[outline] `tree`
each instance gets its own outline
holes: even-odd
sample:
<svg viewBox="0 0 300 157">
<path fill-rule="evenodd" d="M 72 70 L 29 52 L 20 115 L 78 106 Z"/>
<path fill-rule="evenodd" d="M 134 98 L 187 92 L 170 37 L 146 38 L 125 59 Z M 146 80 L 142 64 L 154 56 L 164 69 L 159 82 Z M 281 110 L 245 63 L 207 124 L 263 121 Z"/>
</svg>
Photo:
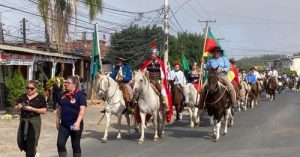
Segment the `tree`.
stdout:
<svg viewBox="0 0 300 157">
<path fill-rule="evenodd" d="M 89 15 L 90 21 L 94 20 L 97 14 L 102 12 L 103 3 L 102 0 L 48 0 L 38 0 L 38 8 L 39 12 L 43 19 L 45 25 L 46 39 L 49 42 L 53 35 L 55 38 L 56 43 L 58 51 L 62 52 L 62 49 L 66 39 L 68 37 L 69 31 L 70 21 L 71 23 L 72 18 L 76 20 L 74 17 L 75 14 L 75 18 L 77 14 L 76 12 L 78 3 L 81 2 L 85 4 L 89 9 Z"/>
<path fill-rule="evenodd" d="M 14 106 L 16 103 L 18 99 L 22 94 L 26 93 L 25 87 L 26 81 L 21 74 L 19 70 L 18 70 L 14 72 L 12 76 L 8 77 L 5 81 L 5 86 L 7 87 L 8 91 L 7 99 L 10 105 L 10 106 Z"/>
<path fill-rule="evenodd" d="M 241 68 L 245 69 L 249 69 L 254 66 L 266 66 L 266 61 L 271 60 L 273 60 L 283 58 L 287 56 L 283 55 L 263 55 L 261 56 L 249 57 L 245 57 L 238 60 L 236 64 L 237 64 L 237 65 L 241 70 Z"/>
<path fill-rule="evenodd" d="M 111 50 L 110 55 L 105 58 L 107 60 L 111 62 L 114 62 L 114 56 L 118 56 L 126 58 L 129 64 L 134 68 L 139 67 L 148 56 L 148 52 L 150 51 L 150 43 L 154 41 L 158 42 L 158 49 L 161 53 L 163 50 L 163 43 L 165 38 L 164 33 L 162 28 L 157 26 L 158 25 L 149 26 L 151 25 L 140 27 L 137 25 L 132 25 L 125 29 L 124 29 L 120 32 L 119 32 L 112 34 L 111 39 Z"/>
<path fill-rule="evenodd" d="M 141 63 L 148 57 L 148 53 L 146 53 L 150 51 L 150 43 L 155 40 L 158 44 L 158 48 L 160 52 L 161 58 L 163 55 L 163 44 L 165 40 L 164 30 L 156 25 L 150 26 L 151 25 L 140 27 L 137 25 L 133 25 L 119 32 L 115 33 L 111 36 L 111 54 L 105 58 L 109 61 L 113 62 L 114 60 L 113 56 L 118 56 L 126 58 L 131 66 L 135 68 L 140 66 Z M 182 53 L 185 53 L 188 61 L 199 61 L 200 56 L 202 55 L 203 39 L 199 34 L 184 32 L 177 35 L 177 37 L 169 34 L 169 60 L 172 66 L 177 62 L 181 63 Z"/>
</svg>

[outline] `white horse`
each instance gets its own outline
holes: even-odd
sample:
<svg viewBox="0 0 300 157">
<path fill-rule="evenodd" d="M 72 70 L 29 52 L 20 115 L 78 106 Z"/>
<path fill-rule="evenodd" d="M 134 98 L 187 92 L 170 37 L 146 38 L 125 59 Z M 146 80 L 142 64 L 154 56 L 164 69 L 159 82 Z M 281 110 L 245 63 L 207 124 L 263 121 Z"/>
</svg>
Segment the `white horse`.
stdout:
<svg viewBox="0 0 300 157">
<path fill-rule="evenodd" d="M 114 80 L 108 76 L 104 75 L 99 75 L 98 81 L 96 83 L 96 91 L 99 97 L 106 102 L 105 112 L 106 120 L 106 125 L 104 135 L 101 142 L 105 143 L 107 142 L 108 130 L 110 124 L 111 116 L 112 115 L 113 115 L 117 116 L 118 120 L 118 132 L 117 139 L 121 139 L 121 124 L 122 114 L 125 109 L 126 109 L 125 102 L 123 98 L 123 94 L 119 87 L 118 83 Z M 125 114 L 127 120 L 128 128 L 127 132 L 130 133 L 130 120 L 129 115 L 130 114 L 126 113 Z"/>
<path fill-rule="evenodd" d="M 150 114 L 153 116 L 154 130 L 154 141 L 157 141 L 160 136 L 161 138 L 164 129 L 165 121 L 165 111 L 164 107 L 161 106 L 158 94 L 145 75 L 143 71 L 137 70 L 139 71 L 134 71 L 134 83 L 133 92 L 135 96 L 133 97 L 137 98 L 137 101 L 140 112 L 141 122 L 141 136 L 139 140 L 138 139 L 139 144 L 144 142 L 144 134 L 146 126 L 145 125 L 145 120 L 146 114 Z M 156 91 L 159 92 L 161 91 Z M 161 121 L 162 118 L 162 123 Z"/>
<path fill-rule="evenodd" d="M 240 83 L 242 90 L 241 88 L 241 93 L 240 98 L 238 102 L 238 111 L 241 111 L 242 108 L 245 112 L 247 109 L 248 96 L 251 89 L 251 86 L 247 84 L 248 83 L 243 80 L 241 80 Z"/>
<path fill-rule="evenodd" d="M 193 128 L 195 124 L 198 125 L 200 124 L 200 113 L 202 112 L 198 112 L 198 107 L 196 107 L 198 104 L 200 99 L 200 95 L 196 89 L 193 84 L 189 83 L 183 86 L 183 93 L 185 97 L 185 103 L 188 107 L 190 116 L 190 127 Z"/>
</svg>

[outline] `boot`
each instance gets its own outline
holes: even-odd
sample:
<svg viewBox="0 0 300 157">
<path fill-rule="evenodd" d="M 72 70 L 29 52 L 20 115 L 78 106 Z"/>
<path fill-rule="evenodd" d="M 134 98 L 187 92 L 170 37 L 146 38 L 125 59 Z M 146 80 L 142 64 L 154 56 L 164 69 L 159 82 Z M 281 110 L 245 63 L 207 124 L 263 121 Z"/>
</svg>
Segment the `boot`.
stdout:
<svg viewBox="0 0 300 157">
<path fill-rule="evenodd" d="M 73 157 L 81 157 L 81 153 L 73 153 Z"/>
<path fill-rule="evenodd" d="M 67 152 L 58 152 L 59 157 L 67 157 Z"/>
<path fill-rule="evenodd" d="M 236 102 L 236 95 L 235 90 L 231 90 L 229 91 L 230 95 L 231 106 L 236 107 L 237 107 Z"/>
<path fill-rule="evenodd" d="M 166 110 L 165 111 L 166 114 L 169 114 L 170 110 L 168 104 L 168 100 L 167 96 L 162 96 L 162 102 L 164 105 Z"/>
</svg>

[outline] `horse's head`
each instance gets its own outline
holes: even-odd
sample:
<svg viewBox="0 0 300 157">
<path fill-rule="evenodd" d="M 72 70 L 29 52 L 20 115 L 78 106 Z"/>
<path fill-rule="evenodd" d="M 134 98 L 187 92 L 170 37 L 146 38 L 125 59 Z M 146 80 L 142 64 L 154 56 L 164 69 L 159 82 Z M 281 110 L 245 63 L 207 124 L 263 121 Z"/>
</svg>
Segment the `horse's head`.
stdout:
<svg viewBox="0 0 300 157">
<path fill-rule="evenodd" d="M 133 92 L 136 93 L 141 91 L 143 86 L 145 86 L 147 83 L 147 79 L 144 72 L 139 70 L 135 71 L 134 70 L 134 75 L 133 79 L 134 81 Z"/>
<path fill-rule="evenodd" d="M 217 90 L 218 86 L 218 78 L 219 74 L 218 69 L 220 67 L 215 67 L 217 68 L 212 68 L 208 70 L 208 92 L 211 93 L 215 92 Z"/>
<path fill-rule="evenodd" d="M 96 82 L 95 91 L 96 91 L 98 96 L 102 99 L 103 99 L 104 101 L 107 96 L 108 91 L 109 87 L 109 77 L 105 75 L 99 75 L 97 80 Z"/>
</svg>

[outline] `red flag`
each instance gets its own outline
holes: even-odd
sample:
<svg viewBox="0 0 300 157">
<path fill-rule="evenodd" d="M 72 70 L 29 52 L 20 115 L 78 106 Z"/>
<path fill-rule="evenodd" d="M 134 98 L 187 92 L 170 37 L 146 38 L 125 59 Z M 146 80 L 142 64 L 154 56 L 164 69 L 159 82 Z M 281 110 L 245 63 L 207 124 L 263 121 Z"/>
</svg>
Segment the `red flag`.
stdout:
<svg viewBox="0 0 300 157">
<path fill-rule="evenodd" d="M 219 46 L 219 43 L 218 42 L 211 31 L 211 30 L 209 26 L 208 30 L 206 42 L 206 44 L 204 48 L 205 51 L 204 52 L 203 56 L 206 57 L 207 57 L 212 48 L 217 47 L 215 46 Z"/>
</svg>

